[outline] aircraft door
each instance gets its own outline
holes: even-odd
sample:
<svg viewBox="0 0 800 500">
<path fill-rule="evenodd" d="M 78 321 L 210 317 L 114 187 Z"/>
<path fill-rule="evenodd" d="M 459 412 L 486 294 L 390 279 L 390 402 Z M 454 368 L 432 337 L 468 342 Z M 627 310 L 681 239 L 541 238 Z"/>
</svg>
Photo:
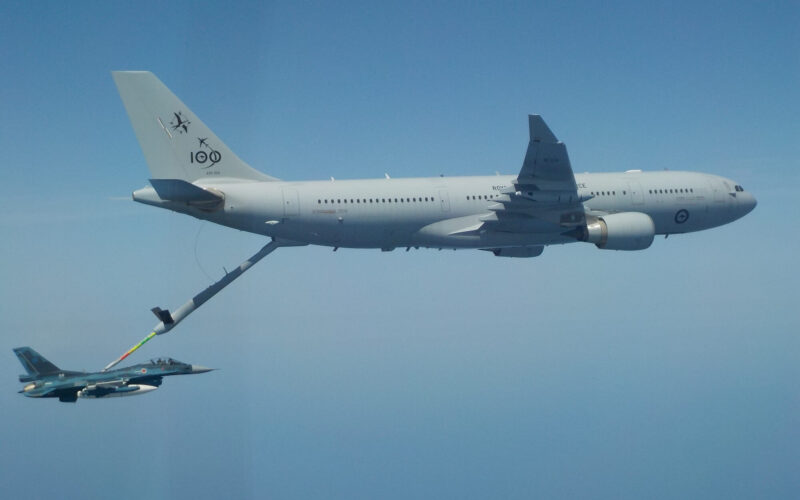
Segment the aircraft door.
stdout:
<svg viewBox="0 0 800 500">
<path fill-rule="evenodd" d="M 644 198 L 643 191 L 639 182 L 628 182 L 628 191 L 629 191 L 632 203 L 635 206 L 640 206 L 644 205 Z"/>
<path fill-rule="evenodd" d="M 729 197 L 725 192 L 723 183 L 711 180 L 707 182 L 713 194 L 713 202 L 712 207 L 728 208 L 729 202 Z"/>
<path fill-rule="evenodd" d="M 450 206 L 449 195 L 446 190 L 439 190 L 439 196 L 440 204 L 442 212 L 450 212 Z"/>
<path fill-rule="evenodd" d="M 283 188 L 282 191 L 283 198 L 284 216 L 286 217 L 295 216 L 299 215 L 299 199 L 297 190 L 289 188 Z"/>
</svg>

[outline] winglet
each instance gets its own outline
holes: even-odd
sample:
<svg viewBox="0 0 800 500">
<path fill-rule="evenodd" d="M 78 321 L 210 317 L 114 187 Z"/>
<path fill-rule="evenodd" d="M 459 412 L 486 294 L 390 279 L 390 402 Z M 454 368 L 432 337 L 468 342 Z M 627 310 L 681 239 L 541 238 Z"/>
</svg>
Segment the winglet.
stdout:
<svg viewBox="0 0 800 500">
<path fill-rule="evenodd" d="M 573 199 L 577 199 L 576 185 L 566 149 L 566 145 L 558 140 L 544 121 L 540 115 L 529 115 L 529 128 L 530 138 L 523 164 L 515 184 L 515 189 L 522 185 L 554 191 L 568 191 L 574 194 Z"/>
<path fill-rule="evenodd" d="M 540 115 L 529 115 L 529 128 L 530 140 L 536 142 L 553 143 L 557 143 L 558 140 L 549 128 L 543 119 Z"/>
</svg>

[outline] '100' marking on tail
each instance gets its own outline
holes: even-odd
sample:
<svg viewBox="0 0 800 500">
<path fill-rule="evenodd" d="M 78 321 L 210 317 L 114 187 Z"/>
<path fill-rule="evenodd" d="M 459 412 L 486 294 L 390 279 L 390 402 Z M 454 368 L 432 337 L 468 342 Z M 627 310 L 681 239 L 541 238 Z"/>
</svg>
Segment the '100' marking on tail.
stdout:
<svg viewBox="0 0 800 500">
<path fill-rule="evenodd" d="M 199 147 L 200 148 L 206 147 L 208 151 L 201 149 L 195 152 L 190 152 L 190 163 L 196 163 L 202 165 L 201 168 L 206 169 L 211 167 L 221 161 L 222 155 L 220 152 L 212 148 L 207 142 L 208 138 L 202 138 L 198 137 Z M 211 162 L 206 165 L 205 166 L 206 162 Z"/>
</svg>

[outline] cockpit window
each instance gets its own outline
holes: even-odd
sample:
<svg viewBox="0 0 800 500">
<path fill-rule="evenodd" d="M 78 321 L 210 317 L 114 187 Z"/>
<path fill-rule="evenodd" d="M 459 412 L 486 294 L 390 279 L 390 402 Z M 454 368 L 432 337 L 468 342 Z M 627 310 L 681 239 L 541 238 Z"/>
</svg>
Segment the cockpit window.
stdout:
<svg viewBox="0 0 800 500">
<path fill-rule="evenodd" d="M 152 359 L 151 358 L 150 363 L 154 365 L 172 365 L 178 363 L 177 361 L 171 358 L 158 358 L 156 359 Z"/>
<path fill-rule="evenodd" d="M 735 191 L 739 192 L 743 192 L 744 190 L 742 186 L 740 185 L 735 185 Z"/>
</svg>

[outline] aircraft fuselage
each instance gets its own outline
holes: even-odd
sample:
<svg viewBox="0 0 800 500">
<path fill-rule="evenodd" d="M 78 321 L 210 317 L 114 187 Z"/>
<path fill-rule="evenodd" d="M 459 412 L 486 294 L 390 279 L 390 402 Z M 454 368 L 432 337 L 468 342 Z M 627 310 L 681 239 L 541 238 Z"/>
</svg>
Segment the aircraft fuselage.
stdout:
<svg viewBox="0 0 800 500">
<path fill-rule="evenodd" d="M 297 242 L 336 247 L 393 249 L 399 247 L 462 248 L 494 248 L 557 244 L 575 242 L 557 222 L 541 217 L 522 217 L 516 232 L 493 232 L 469 231 L 492 217 L 504 192 L 512 190 L 516 176 L 492 176 L 280 182 L 243 182 L 212 177 L 199 180 L 195 184 L 224 193 L 224 206 L 212 212 L 178 202 L 161 200 L 150 186 L 134 192 L 134 200 L 184 213 L 241 230 Z M 631 171 L 622 173 L 596 173 L 574 174 L 578 191 L 587 215 L 638 212 L 651 216 L 657 234 L 687 233 L 719 226 L 736 220 L 753 209 L 756 200 L 732 181 L 718 176 L 693 172 L 665 171 L 652 172 Z M 531 211 L 537 213 L 559 205 L 559 199 L 532 201 Z"/>
</svg>

